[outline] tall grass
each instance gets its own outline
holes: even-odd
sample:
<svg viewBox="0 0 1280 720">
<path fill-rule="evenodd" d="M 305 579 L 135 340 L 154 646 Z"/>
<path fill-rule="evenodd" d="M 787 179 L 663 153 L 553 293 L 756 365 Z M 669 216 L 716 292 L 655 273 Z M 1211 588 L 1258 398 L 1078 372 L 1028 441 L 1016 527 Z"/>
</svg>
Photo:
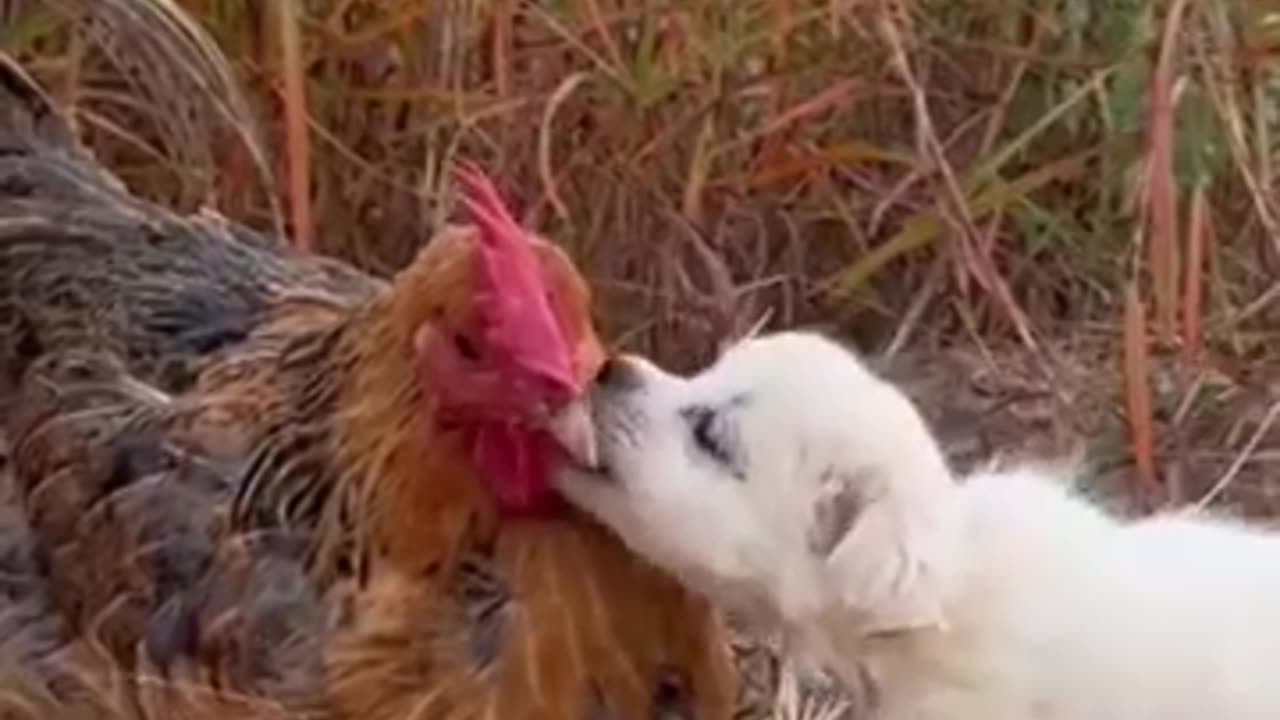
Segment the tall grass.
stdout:
<svg viewBox="0 0 1280 720">
<path fill-rule="evenodd" d="M 616 342 L 691 367 L 764 316 L 775 325 L 817 322 L 835 326 L 874 351 L 965 343 L 1025 353 L 1051 378 L 1072 358 L 1050 349 L 1084 332 L 1104 345 L 1109 403 L 1120 414 L 1139 485 L 1168 499 L 1176 436 L 1205 401 L 1197 394 L 1208 372 L 1234 378 L 1276 354 L 1280 219 L 1275 169 L 1280 118 L 1280 7 L 1241 0 L 986 0 L 965 3 L 820 0 L 441 0 L 437 2 L 174 0 L 10 0 L 1 6 L 0 42 L 78 108 L 83 134 L 136 191 L 184 208 L 210 203 L 246 223 L 284 229 L 299 244 L 387 274 L 403 264 L 448 212 L 448 166 L 463 155 L 486 163 L 528 220 L 571 249 L 597 285 L 602 321 Z"/>
</svg>

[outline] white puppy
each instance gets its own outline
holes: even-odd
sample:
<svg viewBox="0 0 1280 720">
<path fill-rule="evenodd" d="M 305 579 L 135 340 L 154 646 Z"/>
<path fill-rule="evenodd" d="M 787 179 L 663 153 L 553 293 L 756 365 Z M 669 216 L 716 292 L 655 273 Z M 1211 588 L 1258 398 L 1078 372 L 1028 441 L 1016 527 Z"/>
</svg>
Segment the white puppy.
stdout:
<svg viewBox="0 0 1280 720">
<path fill-rule="evenodd" d="M 613 528 L 629 545 L 724 605 L 786 635 L 869 698 L 873 717 L 896 720 L 1280 720 L 1280 538 L 1227 523 L 1174 515 L 1133 522 L 1110 517 L 1074 495 L 1046 470 L 1028 467 L 955 479 L 917 410 L 899 390 L 874 376 L 848 351 L 814 334 L 786 333 L 746 341 L 691 379 L 673 376 L 638 358 L 615 359 L 604 370 L 592 397 L 602 470 L 569 472 L 560 479 L 566 496 Z"/>
</svg>

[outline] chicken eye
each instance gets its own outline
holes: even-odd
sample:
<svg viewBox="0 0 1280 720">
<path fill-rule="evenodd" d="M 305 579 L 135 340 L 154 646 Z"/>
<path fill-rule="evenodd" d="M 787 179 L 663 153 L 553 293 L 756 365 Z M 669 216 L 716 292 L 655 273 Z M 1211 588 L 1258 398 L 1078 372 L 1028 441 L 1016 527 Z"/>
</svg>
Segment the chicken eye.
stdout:
<svg viewBox="0 0 1280 720">
<path fill-rule="evenodd" d="M 469 362 L 476 363 L 481 360 L 481 355 L 475 343 L 461 333 L 455 333 L 453 336 L 453 342 L 459 355 Z"/>
</svg>

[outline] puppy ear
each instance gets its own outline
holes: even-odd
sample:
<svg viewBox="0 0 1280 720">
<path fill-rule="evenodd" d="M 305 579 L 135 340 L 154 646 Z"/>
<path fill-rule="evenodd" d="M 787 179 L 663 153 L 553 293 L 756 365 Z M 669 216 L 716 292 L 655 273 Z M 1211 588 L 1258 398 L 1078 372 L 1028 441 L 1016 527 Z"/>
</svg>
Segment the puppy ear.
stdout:
<svg viewBox="0 0 1280 720">
<path fill-rule="evenodd" d="M 829 473 L 823 478 L 823 490 L 815 504 L 809 540 L 811 551 L 825 558 L 830 583 L 839 604 L 859 618 L 862 631 L 872 634 L 944 626 L 941 591 L 938 574 L 943 549 L 938 525 L 943 517 L 935 503 L 925 501 L 924 493 L 894 492 L 901 485 L 863 474 Z"/>
</svg>

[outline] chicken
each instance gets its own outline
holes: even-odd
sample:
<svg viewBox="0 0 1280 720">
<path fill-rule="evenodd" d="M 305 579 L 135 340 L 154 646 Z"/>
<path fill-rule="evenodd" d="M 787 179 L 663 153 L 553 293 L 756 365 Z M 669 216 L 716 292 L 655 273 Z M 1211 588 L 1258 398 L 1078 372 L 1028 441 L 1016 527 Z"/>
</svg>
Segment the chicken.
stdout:
<svg viewBox="0 0 1280 720">
<path fill-rule="evenodd" d="M 4 434 L 0 432 L 0 716 L 8 720 L 43 720 L 55 718 L 74 720 L 300 720 L 299 714 L 261 693 L 253 695 L 222 692 L 208 678 L 208 673 L 190 672 L 191 664 L 166 666 L 164 676 L 145 672 L 127 672 L 108 650 L 88 637 L 77 638 L 55 606 L 50 579 L 36 540 L 17 500 Z M 316 642 L 301 638 L 294 642 L 263 648 L 250 669 L 266 676 L 269 682 L 286 677 L 297 682 L 315 675 L 315 662 L 306 662 L 305 650 L 316 651 Z M 262 592 L 248 594 L 247 615 L 260 622 L 269 616 L 261 611 L 274 603 L 279 608 L 280 593 Z M 94 369 L 94 364 L 72 357 L 57 366 L 70 374 Z M 107 376 L 87 377 L 95 387 L 78 402 L 107 388 L 98 382 Z M 53 373 L 40 373 L 43 379 L 53 379 Z M 97 366 L 112 371 L 110 362 Z M 296 576 L 284 576 L 285 585 Z M 258 573 L 258 579 L 268 579 L 265 573 Z"/>
<path fill-rule="evenodd" d="M 65 117 L 13 62 L 0 63 L 0 394 L 14 447 L 14 473 L 41 562 L 47 565 L 52 603 L 76 634 L 101 643 L 127 668 L 198 663 L 217 686 L 281 699 L 325 716 L 360 718 L 729 718 L 739 687 L 722 626 L 707 604 L 629 552 L 608 532 L 558 500 L 550 476 L 570 455 L 590 459 L 590 433 L 576 401 L 604 355 L 590 322 L 587 285 L 561 250 L 517 225 L 482 172 L 468 166 L 459 173 L 470 223 L 443 228 L 400 275 L 386 283 L 332 260 L 304 255 L 209 212 L 185 218 L 134 198 L 77 143 Z"/>
</svg>

